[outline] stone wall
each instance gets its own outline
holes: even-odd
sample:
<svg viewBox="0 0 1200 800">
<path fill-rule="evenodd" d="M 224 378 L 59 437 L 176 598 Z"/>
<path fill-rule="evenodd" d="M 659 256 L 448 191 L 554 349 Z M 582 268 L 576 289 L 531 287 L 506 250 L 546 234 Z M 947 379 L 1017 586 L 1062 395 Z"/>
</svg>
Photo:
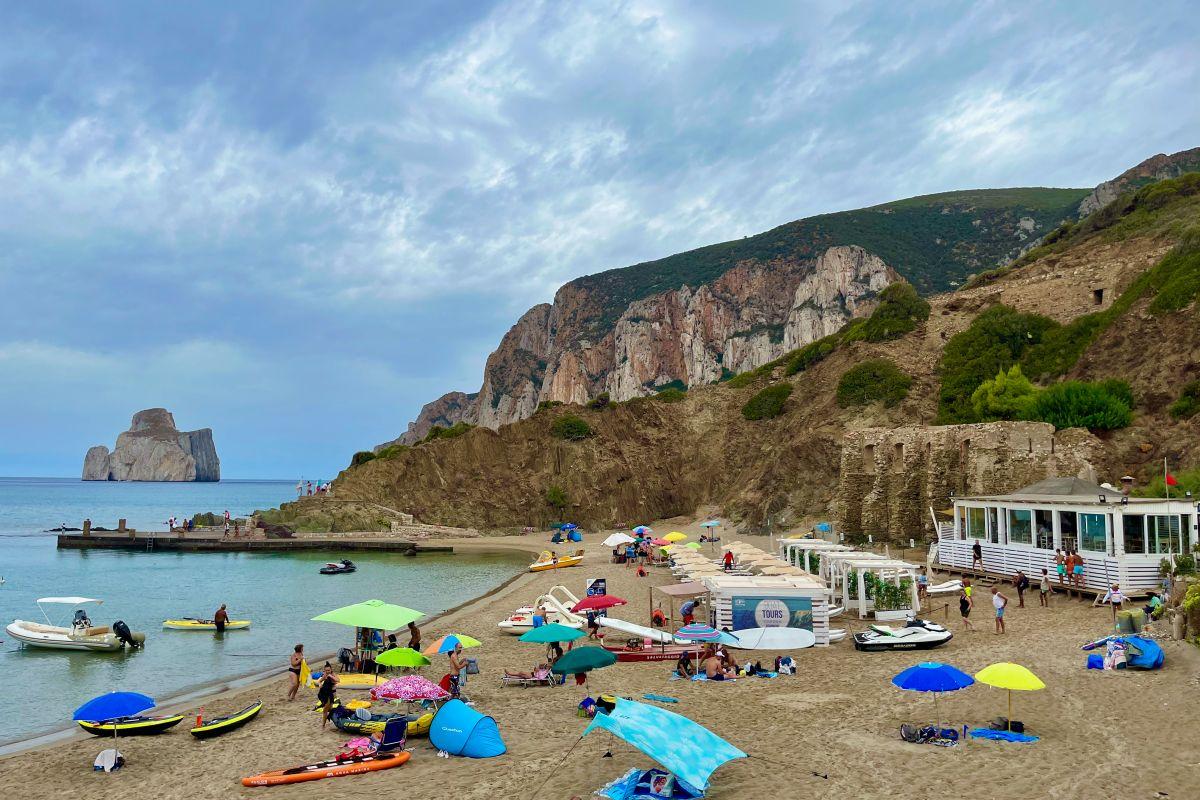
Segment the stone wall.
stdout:
<svg viewBox="0 0 1200 800">
<path fill-rule="evenodd" d="M 1029 422 L 1000 422 L 964 425 L 858 429 L 845 434 L 835 512 L 839 531 L 848 535 L 873 535 L 876 540 L 924 540 L 934 533 L 928 508 L 947 509 L 953 496 L 1006 493 L 1048 477 L 1075 476 L 1094 481 L 1100 442 L 1088 432 L 1077 428 L 1056 433 L 1050 424 Z"/>
</svg>

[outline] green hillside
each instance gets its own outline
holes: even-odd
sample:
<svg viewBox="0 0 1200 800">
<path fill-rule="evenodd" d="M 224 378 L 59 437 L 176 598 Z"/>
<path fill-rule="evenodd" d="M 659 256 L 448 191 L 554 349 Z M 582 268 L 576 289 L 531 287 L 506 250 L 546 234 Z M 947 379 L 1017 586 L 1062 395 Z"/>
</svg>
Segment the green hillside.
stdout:
<svg viewBox="0 0 1200 800">
<path fill-rule="evenodd" d="M 786 224 L 754 236 L 709 246 L 653 261 L 582 277 L 571 283 L 599 296 L 604 312 L 601 318 L 590 320 L 592 330 L 605 331 L 631 301 L 687 284 L 694 287 L 711 281 L 741 261 L 752 260 L 764 263 L 781 258 L 810 258 L 835 245 L 859 245 L 884 259 L 924 294 L 946 290 L 974 273 L 993 267 L 1017 254 L 1023 245 L 1053 229 L 1072 214 L 1089 189 L 1015 188 L 951 192 L 911 198 L 864 209 L 821 215 Z M 1038 226 L 1021 239 L 1020 219 L 1031 218 Z"/>
</svg>

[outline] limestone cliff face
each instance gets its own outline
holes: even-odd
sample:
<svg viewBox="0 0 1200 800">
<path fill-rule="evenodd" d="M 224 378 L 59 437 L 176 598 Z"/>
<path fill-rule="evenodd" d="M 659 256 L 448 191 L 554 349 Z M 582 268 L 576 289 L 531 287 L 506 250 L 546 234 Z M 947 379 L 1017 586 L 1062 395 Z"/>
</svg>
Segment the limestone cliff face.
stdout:
<svg viewBox="0 0 1200 800">
<path fill-rule="evenodd" d="M 745 261 L 697 288 L 685 285 L 629 303 L 610 325 L 603 324 L 599 301 L 575 284 L 567 284 L 557 293 L 554 303 L 535 306 L 518 321 L 487 361 L 482 388 L 470 404 L 458 404 L 443 419 L 451 424 L 459 419 L 494 429 L 532 415 L 540 402 L 583 403 L 603 391 L 617 401 L 648 395 L 667 384 L 702 385 L 764 364 L 795 348 L 836 331 L 850 319 L 871 312 L 876 294 L 900 277 L 883 260 L 856 246 L 830 247 L 814 259 L 781 259 L 766 263 Z M 409 430 L 417 430 L 467 394 L 453 393 L 427 405 Z"/>
<path fill-rule="evenodd" d="M 85 457 L 82 480 L 147 481 L 220 481 L 220 465 L 210 428 L 182 432 L 177 429 L 172 414 L 165 409 L 155 408 L 136 412 L 130 429 L 120 434 L 112 451 L 101 445 L 90 448 Z"/>
<path fill-rule="evenodd" d="M 1114 200 L 1123 192 L 1160 180 L 1177 177 L 1185 172 L 1200 170 L 1200 147 L 1168 155 L 1162 154 L 1152 156 L 1113 179 L 1099 184 L 1080 204 L 1078 211 L 1080 218 L 1098 210 Z"/>
<path fill-rule="evenodd" d="M 374 449 L 375 453 L 388 446 L 398 444 L 410 446 L 422 440 L 433 426 L 447 428 L 461 421 L 475 424 L 477 407 L 475 402 L 479 393 L 470 393 L 450 392 L 423 406 L 416 420 L 410 422 L 405 433 L 396 439 L 377 445 Z"/>
</svg>

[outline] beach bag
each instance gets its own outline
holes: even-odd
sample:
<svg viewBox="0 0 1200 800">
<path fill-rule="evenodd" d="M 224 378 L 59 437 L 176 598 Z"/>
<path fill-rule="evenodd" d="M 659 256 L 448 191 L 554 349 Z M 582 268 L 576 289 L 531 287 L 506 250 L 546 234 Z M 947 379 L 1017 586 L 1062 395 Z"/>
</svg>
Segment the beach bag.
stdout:
<svg viewBox="0 0 1200 800">
<path fill-rule="evenodd" d="M 1104 659 L 1102 655 L 1098 654 L 1088 654 L 1086 664 L 1087 669 L 1103 670 L 1104 666 Z"/>
<path fill-rule="evenodd" d="M 476 658 L 466 658 L 466 671 L 468 675 L 474 675 L 480 672 Z"/>
</svg>

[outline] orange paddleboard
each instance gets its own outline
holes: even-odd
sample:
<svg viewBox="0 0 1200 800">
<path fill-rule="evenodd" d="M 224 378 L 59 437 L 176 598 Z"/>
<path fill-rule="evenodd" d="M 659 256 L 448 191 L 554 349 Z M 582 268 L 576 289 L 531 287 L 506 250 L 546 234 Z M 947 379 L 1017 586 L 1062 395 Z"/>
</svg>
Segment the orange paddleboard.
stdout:
<svg viewBox="0 0 1200 800">
<path fill-rule="evenodd" d="M 318 780 L 333 777 L 347 776 L 396 767 L 406 763 L 411 755 L 408 751 L 378 753 L 355 757 L 341 761 L 330 760 L 302 766 L 268 772 L 242 779 L 242 785 L 249 787 L 278 785 Z"/>
</svg>

